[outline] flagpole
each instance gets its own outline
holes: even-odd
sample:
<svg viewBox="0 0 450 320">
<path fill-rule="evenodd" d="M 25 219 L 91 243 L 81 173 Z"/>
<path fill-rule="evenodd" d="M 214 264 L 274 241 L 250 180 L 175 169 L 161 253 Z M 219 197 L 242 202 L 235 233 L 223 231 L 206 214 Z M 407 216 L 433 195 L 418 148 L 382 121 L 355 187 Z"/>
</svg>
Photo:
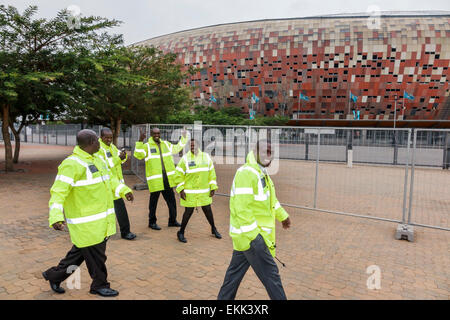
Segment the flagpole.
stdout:
<svg viewBox="0 0 450 320">
<path fill-rule="evenodd" d="M 402 111 L 402 119 L 403 121 L 405 106 L 405 98 L 403 94 L 403 98 Z"/>
<path fill-rule="evenodd" d="M 396 107 L 397 99 L 397 95 L 395 95 L 395 100 L 394 115 L 394 131 L 396 128 Z"/>
<path fill-rule="evenodd" d="M 350 99 L 351 101 L 350 95 L 348 95 L 348 115 L 350 115 Z"/>
</svg>

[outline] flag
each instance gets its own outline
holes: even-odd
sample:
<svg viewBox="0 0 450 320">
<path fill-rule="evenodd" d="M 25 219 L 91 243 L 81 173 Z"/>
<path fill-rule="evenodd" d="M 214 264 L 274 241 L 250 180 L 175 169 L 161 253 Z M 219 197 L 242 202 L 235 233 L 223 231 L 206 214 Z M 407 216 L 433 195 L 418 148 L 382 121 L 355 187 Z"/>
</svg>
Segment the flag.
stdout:
<svg viewBox="0 0 450 320">
<path fill-rule="evenodd" d="M 256 112 L 252 110 L 249 111 L 249 116 L 250 120 L 253 120 Z"/>
<path fill-rule="evenodd" d="M 305 95 L 304 95 L 301 93 L 300 92 L 299 99 L 307 101 L 309 101 L 309 97 Z"/>
<path fill-rule="evenodd" d="M 212 95 L 211 94 L 210 101 L 213 102 L 217 103 L 217 102 L 216 98 Z"/>
<path fill-rule="evenodd" d="M 404 96 L 402 97 L 406 98 L 410 100 L 414 100 L 414 96 L 409 94 L 405 91 L 404 92 Z"/>
<path fill-rule="evenodd" d="M 255 93 L 252 93 L 251 103 L 255 103 L 259 102 L 260 98 L 259 100 L 259 97 L 256 96 Z"/>
<path fill-rule="evenodd" d="M 355 95 L 353 95 L 350 91 L 350 98 L 355 104 L 357 101 L 358 97 Z"/>
</svg>

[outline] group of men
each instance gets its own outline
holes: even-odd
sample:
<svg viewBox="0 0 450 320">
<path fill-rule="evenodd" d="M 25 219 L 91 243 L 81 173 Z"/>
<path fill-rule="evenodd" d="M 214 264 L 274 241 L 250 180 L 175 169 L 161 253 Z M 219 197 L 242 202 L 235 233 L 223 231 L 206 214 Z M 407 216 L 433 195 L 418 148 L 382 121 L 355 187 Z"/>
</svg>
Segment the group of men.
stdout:
<svg viewBox="0 0 450 320">
<path fill-rule="evenodd" d="M 118 291 L 111 289 L 107 280 L 106 259 L 106 243 L 109 237 L 116 233 L 116 217 L 119 224 L 121 237 L 128 240 L 136 239 L 136 235 L 130 231 L 130 224 L 124 200 L 133 201 L 133 192 L 124 183 L 121 165 L 128 160 L 123 148 L 120 152 L 112 142 L 112 133 L 110 129 L 104 128 L 99 139 L 94 131 L 85 129 L 77 133 L 77 145 L 70 156 L 65 159 L 58 168 L 58 173 L 50 192 L 49 226 L 61 231 L 67 225 L 73 246 L 59 264 L 43 272 L 43 277 L 49 281 L 51 289 L 58 294 L 66 292 L 59 284 L 69 277 L 72 266 L 80 266 L 84 260 L 92 279 L 90 293 L 109 297 L 118 295 Z M 290 225 L 289 216 L 277 200 L 273 183 L 266 171 L 272 160 L 271 145 L 266 140 L 257 142 L 256 149 L 247 155 L 246 163 L 238 169 L 233 181 L 230 200 L 230 236 L 233 242 L 233 255 L 217 299 L 234 299 L 239 285 L 250 265 L 265 287 L 271 299 L 286 299 L 275 259 L 275 219 L 280 221 L 286 230 Z M 187 142 L 186 130 L 176 145 L 161 139 L 159 128 L 153 128 L 149 139 L 145 143 L 146 135 L 142 131 L 135 146 L 134 157 L 145 160 L 146 179 L 150 193 L 149 208 L 149 229 L 162 230 L 157 223 L 156 210 L 159 197 L 161 192 L 169 208 L 168 227 L 180 227 L 177 237 L 180 242 L 186 243 L 185 230 L 195 208 L 201 207 L 211 227 L 211 234 L 219 239 L 223 238 L 215 226 L 211 205 L 213 196 L 218 188 L 213 162 L 210 156 L 201 150 L 195 139 L 190 139 L 190 151 L 183 155 L 175 168 L 173 156 L 183 150 Z M 176 219 L 177 210 L 174 189 L 180 194 L 180 205 L 185 207 L 181 225 Z"/>
</svg>

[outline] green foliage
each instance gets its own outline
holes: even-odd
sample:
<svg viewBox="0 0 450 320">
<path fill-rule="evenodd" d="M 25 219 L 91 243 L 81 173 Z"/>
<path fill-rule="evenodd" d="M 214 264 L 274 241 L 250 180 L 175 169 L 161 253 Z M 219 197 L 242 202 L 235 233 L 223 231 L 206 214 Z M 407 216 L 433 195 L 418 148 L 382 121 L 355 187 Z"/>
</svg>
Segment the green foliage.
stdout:
<svg viewBox="0 0 450 320">
<path fill-rule="evenodd" d="M 174 114 L 169 115 L 163 122 L 177 124 L 191 124 L 195 121 L 202 121 L 203 124 L 220 125 L 244 125 L 267 126 L 279 126 L 286 125 L 289 119 L 290 118 L 280 116 L 268 117 L 258 116 L 252 120 L 248 119 L 248 114 L 242 113 L 241 108 L 237 107 L 227 107 L 217 110 L 211 107 L 205 106 L 196 106 L 192 108 L 185 108 Z"/>
<path fill-rule="evenodd" d="M 189 89 L 182 86 L 182 82 L 188 73 L 181 71 L 181 66 L 175 63 L 176 56 L 172 54 L 163 54 L 160 50 L 150 47 L 110 47 L 94 53 L 85 61 L 92 66 L 82 70 L 85 87 L 83 91 L 83 99 L 88 106 L 80 116 L 88 118 L 91 123 L 103 124 L 112 127 L 115 137 L 119 131 L 114 131 L 123 123 L 128 124 L 151 122 L 160 122 L 170 114 L 174 113 L 182 106 L 188 106 L 192 104 Z"/>
</svg>

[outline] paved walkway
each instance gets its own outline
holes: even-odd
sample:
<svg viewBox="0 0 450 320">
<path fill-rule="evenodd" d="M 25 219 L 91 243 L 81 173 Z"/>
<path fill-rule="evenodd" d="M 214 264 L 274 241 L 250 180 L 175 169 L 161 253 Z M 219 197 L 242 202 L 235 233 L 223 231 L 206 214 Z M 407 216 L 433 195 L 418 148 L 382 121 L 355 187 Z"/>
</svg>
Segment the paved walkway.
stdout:
<svg viewBox="0 0 450 320">
<path fill-rule="evenodd" d="M 292 228 L 286 231 L 277 225 L 277 257 L 287 265 L 285 269 L 278 264 L 288 299 L 450 299 L 450 234 L 444 231 L 416 228 L 416 241 L 411 243 L 394 239 L 396 224 L 287 208 L 292 220 Z M 117 234 L 110 239 L 107 246 L 109 280 L 112 287 L 120 291 L 120 295 L 114 299 L 215 299 L 219 290 L 232 253 L 232 243 L 227 231 L 229 223 L 228 198 L 216 196 L 213 205 L 214 216 L 219 230 L 224 237 L 220 240 L 213 237 L 201 210 L 193 215 L 185 233 L 188 243 L 180 243 L 176 238 L 177 228 L 167 228 L 168 210 L 161 196 L 157 215 L 162 231 L 148 229 L 148 190 L 135 192 L 134 204 L 127 204 L 133 231 L 139 236 L 133 241 L 122 240 Z M 73 149 L 69 147 L 30 145 L 23 145 L 22 162 L 17 167 L 26 171 L 0 175 L 0 257 L 0 299 L 105 299 L 88 294 L 90 279 L 85 264 L 81 268 L 81 289 L 66 290 L 66 295 L 52 294 L 47 282 L 42 279 L 41 272 L 51 266 L 56 265 L 71 247 L 68 233 L 55 231 L 47 226 L 49 189 L 55 177 L 58 164 Z M 269 299 L 264 288 L 252 270 L 249 270 L 238 291 L 237 299 Z M 372 265 L 377 265 L 381 270 L 381 290 L 368 290 L 366 283 L 369 276 L 365 270 Z M 125 176 L 126 183 L 131 186 L 139 181 L 135 176 Z M 178 218 L 181 222 L 182 210 L 179 206 Z M 4 150 L 0 148 L 0 167 Z"/>
</svg>

